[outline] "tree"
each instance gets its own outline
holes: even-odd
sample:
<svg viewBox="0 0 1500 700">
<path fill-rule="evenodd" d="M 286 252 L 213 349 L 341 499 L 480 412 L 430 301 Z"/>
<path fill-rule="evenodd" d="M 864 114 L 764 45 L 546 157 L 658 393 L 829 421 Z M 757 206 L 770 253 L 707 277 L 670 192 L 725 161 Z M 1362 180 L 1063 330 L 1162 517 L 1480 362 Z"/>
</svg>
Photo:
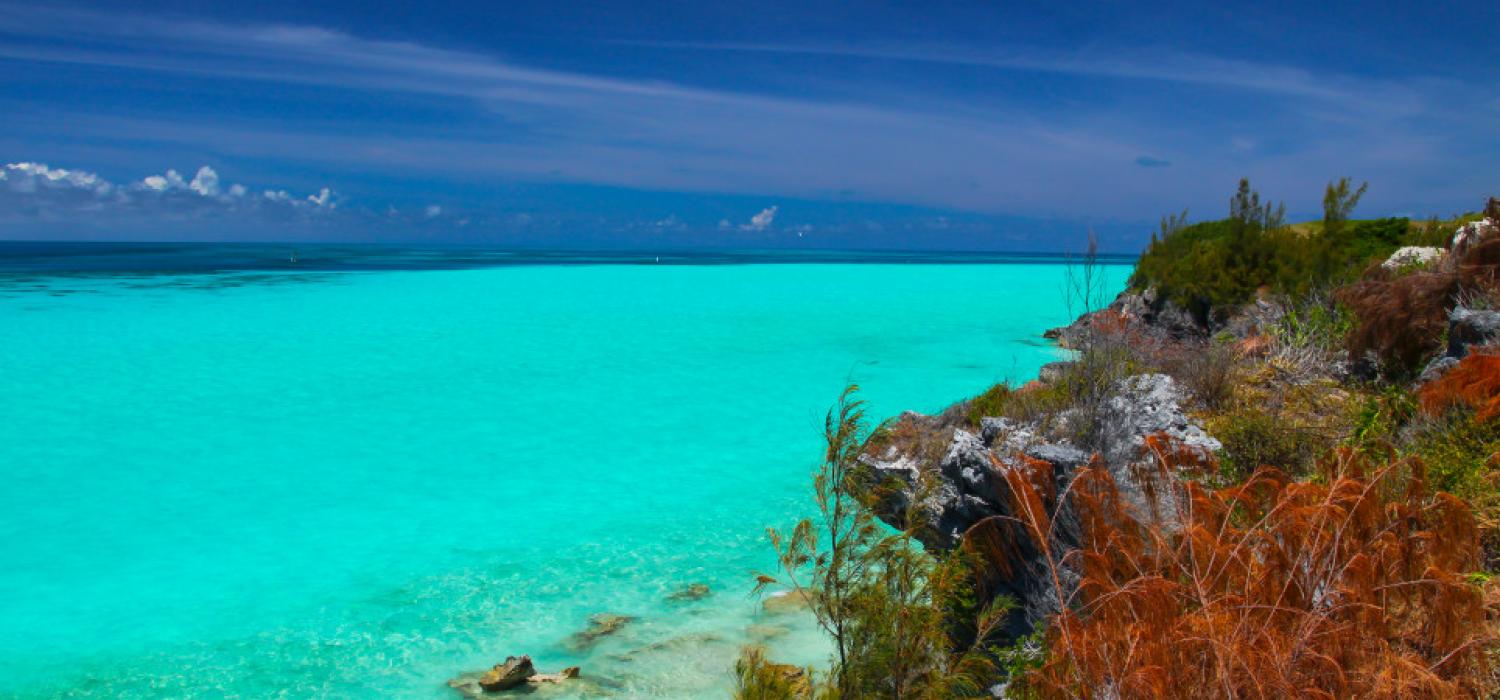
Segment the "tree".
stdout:
<svg viewBox="0 0 1500 700">
<path fill-rule="evenodd" d="M 1347 221 L 1368 187 L 1368 182 L 1362 183 L 1358 188 L 1351 191 L 1351 180 L 1346 176 L 1335 182 L 1330 182 L 1327 186 L 1323 200 L 1324 218 L 1324 236 L 1336 237 L 1342 232 L 1343 226 Z"/>
<path fill-rule="evenodd" d="M 1256 228 L 1260 231 L 1269 231 L 1281 228 L 1285 221 L 1285 207 L 1284 203 L 1274 205 L 1270 202 L 1261 203 L 1259 193 L 1251 189 L 1248 178 L 1241 178 L 1236 194 L 1230 199 L 1230 219 L 1236 222 L 1246 229 Z"/>
<path fill-rule="evenodd" d="M 808 683 L 789 697 L 896 698 L 971 697 L 998 678 L 993 658 L 985 648 L 1009 609 L 1008 598 L 980 606 L 973 601 L 975 586 L 962 551 L 936 556 L 923 551 L 915 539 L 914 526 L 892 531 L 879 521 L 863 499 L 876 499 L 883 485 L 873 484 L 859 459 L 870 433 L 864 419 L 864 403 L 856 398 L 857 387 L 849 386 L 825 419 L 826 452 L 814 484 L 819 516 L 798 522 L 789 533 L 770 530 L 783 578 L 759 575 L 757 590 L 779 583 L 806 600 L 818 624 L 829 635 L 834 647 L 833 667 L 822 683 Z M 789 698 L 769 685 L 780 683 L 764 658 L 748 652 L 740 659 L 740 698 Z M 920 509 L 930 485 L 919 485 L 911 508 Z M 906 521 L 919 522 L 914 509 Z"/>
</svg>

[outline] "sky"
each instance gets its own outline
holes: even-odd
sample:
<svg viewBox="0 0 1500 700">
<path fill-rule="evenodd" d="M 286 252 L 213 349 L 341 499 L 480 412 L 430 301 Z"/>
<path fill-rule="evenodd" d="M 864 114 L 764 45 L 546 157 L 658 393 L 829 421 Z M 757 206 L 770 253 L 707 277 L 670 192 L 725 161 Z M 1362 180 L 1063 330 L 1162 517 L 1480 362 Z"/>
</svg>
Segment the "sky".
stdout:
<svg viewBox="0 0 1500 700">
<path fill-rule="evenodd" d="M 1184 3 L 818 2 L 814 0 L 579 2 L 185 2 L 0 2 L 0 239 L 365 241 L 556 247 L 801 247 L 1056 251 L 1078 247 L 1092 228 L 1111 251 L 1136 252 L 1163 215 L 1187 210 L 1193 220 L 1220 218 L 1240 176 L 1299 218 L 1316 218 L 1325 182 L 1346 175 L 1371 184 L 1357 216 L 1430 216 L 1476 210 L 1487 195 L 1500 194 L 1500 42 L 1500 3 Z"/>
</svg>

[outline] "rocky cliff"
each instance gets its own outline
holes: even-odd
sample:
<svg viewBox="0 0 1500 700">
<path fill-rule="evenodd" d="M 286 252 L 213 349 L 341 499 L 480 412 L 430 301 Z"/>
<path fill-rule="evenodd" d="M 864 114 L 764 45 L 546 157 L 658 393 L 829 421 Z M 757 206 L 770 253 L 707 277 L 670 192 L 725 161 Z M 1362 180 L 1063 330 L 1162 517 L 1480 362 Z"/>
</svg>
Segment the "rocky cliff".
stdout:
<svg viewBox="0 0 1500 700">
<path fill-rule="evenodd" d="M 1027 469 L 1038 460 L 1048 463 L 1054 483 L 1044 491 L 1055 495 L 1047 509 L 1056 513 L 1049 549 L 1057 556 L 1077 547 L 1081 534 L 1073 510 L 1069 486 L 1081 467 L 1094 462 L 1108 470 L 1138 518 L 1158 519 L 1175 506 L 1146 483 L 1153 471 L 1146 440 L 1153 436 L 1169 436 L 1174 444 L 1206 461 L 1221 445 L 1183 412 L 1183 397 L 1171 376 L 1145 373 L 1119 380 L 1103 403 L 1103 431 L 1086 450 L 1069 433 L 1067 412 L 1031 422 L 985 415 L 977 427 L 961 418 L 969 413 L 960 406 L 936 416 L 907 413 L 888 431 L 889 437 L 875 442 L 863 459 L 879 480 L 895 486 L 880 503 L 881 516 L 896 526 L 911 511 L 921 520 L 917 535 L 927 547 L 944 550 L 958 546 L 977 523 L 996 517 L 1013 527 L 1013 498 L 1005 476 L 1009 470 Z M 1012 616 L 1006 632 L 1011 639 L 1029 632 L 1036 621 L 1055 611 L 1059 597 L 1042 550 L 1021 533 L 1011 539 L 1016 548 L 1007 571 L 989 580 L 990 593 L 1014 597 L 1024 614 Z M 1074 577 L 1065 569 L 1060 584 L 1073 585 Z"/>
</svg>

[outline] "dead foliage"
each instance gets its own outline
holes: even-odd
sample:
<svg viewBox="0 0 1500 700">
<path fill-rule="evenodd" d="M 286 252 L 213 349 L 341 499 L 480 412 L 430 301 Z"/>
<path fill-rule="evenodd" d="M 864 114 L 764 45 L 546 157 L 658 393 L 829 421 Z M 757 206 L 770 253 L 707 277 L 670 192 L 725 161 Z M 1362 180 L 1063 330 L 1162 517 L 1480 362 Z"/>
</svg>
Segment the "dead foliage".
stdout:
<svg viewBox="0 0 1500 700">
<path fill-rule="evenodd" d="M 1027 683 L 1046 698 L 1442 698 L 1480 695 L 1487 683 L 1485 605 L 1481 590 L 1464 578 L 1480 559 L 1476 528 L 1467 506 L 1449 494 L 1429 494 L 1422 464 L 1414 459 L 1373 465 L 1352 451 L 1337 451 L 1323 462 L 1321 480 L 1298 481 L 1267 467 L 1236 486 L 1216 490 L 1176 477 L 1186 456 L 1163 437 L 1149 442 L 1154 489 L 1163 489 L 1176 508 L 1142 518 L 1107 470 L 1082 468 L 1057 498 L 1046 492 L 1050 471 L 1039 464 L 1003 471 L 1013 504 L 1012 527 L 988 529 L 989 540 L 1007 531 L 1029 534 L 1029 543 L 987 541 L 982 549 L 1002 555 L 1021 546 L 1040 548 L 1056 584 L 1058 612 L 1047 621 L 1048 657 Z M 1065 513 L 1079 525 L 1080 547 L 1066 552 L 1055 550 L 1055 518 Z M 1077 586 L 1062 585 L 1067 576 L 1076 576 Z"/>
<path fill-rule="evenodd" d="M 1455 406 L 1462 406 L 1475 410 L 1475 420 L 1482 422 L 1500 418 L 1500 348 L 1490 348 L 1474 352 L 1462 359 L 1459 364 L 1421 388 L 1419 395 L 1424 410 L 1433 415 L 1438 415 Z"/>
<path fill-rule="evenodd" d="M 1347 341 L 1352 360 L 1358 361 L 1371 353 L 1380 360 L 1386 373 L 1398 377 L 1414 373 L 1426 358 L 1439 348 L 1448 322 L 1448 312 L 1461 294 L 1489 294 L 1500 288 L 1500 237 L 1493 237 L 1465 250 L 1462 258 L 1439 270 L 1398 276 L 1377 265 L 1368 270 L 1362 280 L 1338 290 L 1334 296 L 1355 314 L 1357 322 Z"/>
</svg>

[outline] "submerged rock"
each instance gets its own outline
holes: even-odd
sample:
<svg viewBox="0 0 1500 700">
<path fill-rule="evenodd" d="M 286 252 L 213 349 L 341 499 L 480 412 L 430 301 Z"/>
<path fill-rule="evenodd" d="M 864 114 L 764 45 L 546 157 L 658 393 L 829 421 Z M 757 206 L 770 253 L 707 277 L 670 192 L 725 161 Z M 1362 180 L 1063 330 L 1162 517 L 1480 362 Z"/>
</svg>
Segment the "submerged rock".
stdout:
<svg viewBox="0 0 1500 700">
<path fill-rule="evenodd" d="M 804 610 L 809 608 L 812 594 L 810 590 L 791 590 L 776 593 L 766 597 L 762 604 L 765 612 L 775 614 L 785 614 Z"/>
<path fill-rule="evenodd" d="M 609 613 L 603 613 L 591 617 L 587 628 L 576 633 L 569 638 L 568 646 L 575 651 L 587 650 L 596 644 L 603 638 L 617 632 L 635 619 L 634 617 Z"/>
<path fill-rule="evenodd" d="M 674 602 L 683 602 L 699 600 L 704 598 L 711 594 L 711 589 L 707 584 L 701 583 L 694 583 L 669 595 L 666 600 Z"/>
<path fill-rule="evenodd" d="M 580 667 L 575 666 L 565 668 L 557 674 L 536 674 L 527 679 L 529 683 L 559 683 L 565 681 L 579 678 L 581 672 Z"/>
<path fill-rule="evenodd" d="M 750 625 L 746 630 L 746 634 L 752 641 L 759 642 L 763 642 L 784 636 L 790 633 L 790 629 L 786 627 L 778 625 Z"/>
<path fill-rule="evenodd" d="M 609 656 L 614 660 L 624 662 L 633 662 L 643 657 L 661 655 L 679 658 L 692 654 L 703 654 L 708 649 L 723 646 L 732 646 L 728 640 L 713 632 L 697 632 L 655 641 L 649 644 Z"/>
</svg>

